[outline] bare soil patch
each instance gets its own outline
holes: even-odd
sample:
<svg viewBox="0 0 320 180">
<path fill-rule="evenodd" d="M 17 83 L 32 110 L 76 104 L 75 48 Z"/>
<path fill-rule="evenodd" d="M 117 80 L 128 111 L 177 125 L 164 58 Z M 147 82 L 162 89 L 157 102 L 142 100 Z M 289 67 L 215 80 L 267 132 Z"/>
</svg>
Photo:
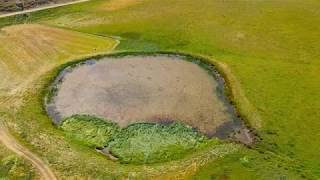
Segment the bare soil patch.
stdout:
<svg viewBox="0 0 320 180">
<path fill-rule="evenodd" d="M 77 114 L 86 114 L 95 116 L 114 121 L 122 127 L 126 127 L 131 124 L 138 123 L 161 123 L 182 122 L 195 128 L 201 132 L 210 136 L 217 136 L 222 138 L 226 138 L 235 130 L 239 130 L 241 125 L 223 97 L 224 95 L 221 89 L 221 83 L 214 77 L 212 73 L 196 64 L 188 61 L 182 60 L 182 57 L 168 56 L 128 56 L 120 58 L 108 57 L 98 61 L 93 60 L 77 66 L 73 68 L 68 68 L 63 71 L 56 81 L 58 90 L 52 100 L 47 106 L 49 114 L 58 125 L 65 118 Z"/>
</svg>

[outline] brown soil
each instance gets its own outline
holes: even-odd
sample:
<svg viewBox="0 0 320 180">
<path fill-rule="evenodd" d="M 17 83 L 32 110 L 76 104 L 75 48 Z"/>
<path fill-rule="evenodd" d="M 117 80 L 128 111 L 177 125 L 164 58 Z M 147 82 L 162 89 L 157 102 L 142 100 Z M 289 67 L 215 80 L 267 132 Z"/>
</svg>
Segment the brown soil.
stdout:
<svg viewBox="0 0 320 180">
<path fill-rule="evenodd" d="M 53 103 L 47 107 L 60 115 L 54 117 L 55 121 L 58 123 L 65 118 L 75 114 L 87 114 L 100 117 L 117 122 L 121 127 L 125 127 L 132 123 L 145 122 L 160 123 L 177 122 L 181 122 L 189 125 L 208 135 L 213 135 L 225 128 L 228 123 L 232 129 L 233 119 L 234 115 L 230 112 L 228 107 L 221 97 L 221 92 L 217 91 L 219 84 L 211 74 L 196 64 L 183 60 L 177 57 L 162 56 L 146 57 L 129 57 L 117 58 L 106 58 L 79 66 L 64 74 L 59 85 L 59 90 L 53 100 Z"/>
</svg>

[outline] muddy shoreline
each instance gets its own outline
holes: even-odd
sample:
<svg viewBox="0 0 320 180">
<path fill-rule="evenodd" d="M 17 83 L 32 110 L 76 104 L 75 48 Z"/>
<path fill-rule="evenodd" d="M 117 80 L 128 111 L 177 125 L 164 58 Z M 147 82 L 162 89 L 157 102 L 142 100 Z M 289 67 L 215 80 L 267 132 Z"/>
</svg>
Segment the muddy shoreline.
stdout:
<svg viewBox="0 0 320 180">
<path fill-rule="evenodd" d="M 142 57 L 151 57 L 164 56 L 170 58 L 176 58 L 180 60 L 190 62 L 199 66 L 212 76 L 218 84 L 216 88 L 219 100 L 224 104 L 227 108 L 228 113 L 232 115 L 232 121 L 228 121 L 218 126 L 214 133 L 205 133 L 209 138 L 216 137 L 223 140 L 230 140 L 242 143 L 248 145 L 253 144 L 255 140 L 255 137 L 250 129 L 246 127 L 245 123 L 241 119 L 238 115 L 235 107 L 231 103 L 229 99 L 226 95 L 225 82 L 224 78 L 222 77 L 213 65 L 206 62 L 200 59 L 188 56 L 181 55 L 163 54 L 156 54 L 152 55 L 136 55 Z M 91 66 L 104 59 L 104 57 L 99 57 L 79 62 L 67 67 L 61 71 L 52 84 L 49 91 L 51 95 L 46 97 L 46 109 L 48 114 L 53 120 L 55 124 L 59 125 L 64 118 L 56 109 L 55 105 L 52 101 L 56 95 L 59 90 L 60 86 L 64 81 L 65 76 L 71 73 L 80 66 L 86 65 Z M 164 118 L 154 117 L 154 119 L 159 119 L 155 123 L 169 124 L 176 121 L 173 119 L 168 119 Z M 120 62 L 122 57 L 137 57 L 133 55 L 124 55 L 124 56 L 120 54 L 120 56 L 117 56 L 111 55 L 111 57 L 118 58 Z M 108 58 L 110 56 L 104 56 Z M 197 128 L 194 129 L 198 130 Z"/>
</svg>

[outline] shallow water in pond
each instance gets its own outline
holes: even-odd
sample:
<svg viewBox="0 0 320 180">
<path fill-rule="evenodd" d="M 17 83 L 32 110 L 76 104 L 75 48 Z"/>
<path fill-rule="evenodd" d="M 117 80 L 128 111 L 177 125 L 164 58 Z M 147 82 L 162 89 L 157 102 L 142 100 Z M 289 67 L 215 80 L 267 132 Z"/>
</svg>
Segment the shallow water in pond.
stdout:
<svg viewBox="0 0 320 180">
<path fill-rule="evenodd" d="M 231 106 L 224 97 L 223 90 L 223 86 L 214 72 L 203 68 L 196 64 L 189 61 L 183 60 L 183 57 L 161 55 L 163 56 L 128 56 L 119 58 L 107 57 L 97 60 L 93 60 L 87 61 L 72 68 L 65 69 L 56 80 L 55 85 L 58 89 L 50 104 L 46 105 L 49 114 L 53 119 L 55 123 L 59 124 L 65 118 L 77 114 L 88 114 L 117 122 L 121 127 L 125 127 L 130 124 L 143 122 L 158 123 L 162 123 L 181 122 L 191 126 L 210 137 L 214 136 L 224 139 L 228 137 L 233 132 L 238 131 L 242 131 L 244 127 L 240 120 L 236 118 L 235 113 Z"/>
</svg>

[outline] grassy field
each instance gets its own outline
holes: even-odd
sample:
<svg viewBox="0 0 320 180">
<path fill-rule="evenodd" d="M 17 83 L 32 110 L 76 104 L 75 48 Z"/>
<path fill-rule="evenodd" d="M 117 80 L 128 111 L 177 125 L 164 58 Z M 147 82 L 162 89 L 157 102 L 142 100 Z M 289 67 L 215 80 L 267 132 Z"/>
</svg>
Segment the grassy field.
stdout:
<svg viewBox="0 0 320 180">
<path fill-rule="evenodd" d="M 39 25 L 21 25 L 17 26 L 12 26 L 1 29 L 0 39 L 3 44 L 0 48 L 0 52 L 1 66 L 0 64 L 1 73 L 5 75 L 0 85 L 1 89 L 1 94 L 8 91 L 18 90 L 16 89 L 18 83 L 22 90 L 24 84 L 19 84 L 23 81 L 28 83 L 35 77 L 49 69 L 50 69 L 50 65 L 58 64 L 63 62 L 67 59 L 74 59 L 90 52 L 96 53 L 105 51 L 113 47 L 115 43 L 107 43 L 109 39 L 103 39 L 81 33 L 76 33 L 72 31 L 68 31 Z M 28 79 L 26 81 L 26 75 L 28 75 Z"/>
<path fill-rule="evenodd" d="M 247 119 L 252 124 L 256 124 L 258 133 L 262 139 L 252 150 L 232 144 L 223 145 L 231 149 L 235 149 L 217 161 L 210 160 L 202 161 L 208 164 L 199 170 L 195 170 L 201 179 L 216 177 L 222 179 L 226 177 L 235 178 L 240 177 L 244 179 L 320 179 L 320 157 L 318 153 L 320 146 L 320 120 L 320 18 L 319 14 L 320 2 L 315 0 L 249 1 L 195 0 L 159 0 L 137 1 L 121 0 L 122 6 L 110 8 L 112 1 L 94 0 L 87 3 L 40 12 L 34 13 L 27 17 L 13 17 L 0 20 L 0 26 L 24 22 L 39 23 L 106 37 L 111 36 L 121 36 L 121 42 L 117 50 L 155 51 L 160 50 L 180 51 L 203 55 L 225 64 L 233 74 L 251 105 L 256 109 L 260 119 Z M 1 110 L 6 117 L 11 120 L 11 127 L 18 137 L 35 151 L 50 162 L 58 175 L 63 176 L 85 176 L 89 172 L 95 172 L 97 177 L 104 175 L 113 175 L 127 172 L 124 167 L 117 172 L 111 170 L 114 164 L 110 165 L 101 157 L 69 141 L 52 127 L 42 109 L 39 91 L 50 76 L 48 72 L 43 78 L 36 81 L 38 86 L 24 94 L 24 106 L 14 111 L 8 107 L 17 101 L 9 103 L 6 95 L 2 95 L 2 103 L 5 98 L 7 103 L 1 106 Z M 12 81 L 7 80 L 5 84 L 1 84 L 1 88 L 6 87 L 1 93 L 16 89 Z M 65 48 L 71 48 L 73 54 L 78 54 L 78 42 L 73 45 L 68 44 Z M 95 39 L 91 42 L 105 41 L 94 36 L 75 33 L 70 33 Z M 68 157 L 65 162 L 57 157 L 58 151 L 63 156 Z M 8 55 L 0 48 L 0 59 Z M 181 163 L 182 168 L 187 160 L 169 164 Z M 1 74 L 10 74 L 12 70 L 5 72 L 2 69 Z M 130 167 L 131 171 L 135 171 L 139 167 Z M 82 55 L 93 52 L 87 49 Z M 48 149 L 54 145 L 60 144 L 54 149 Z M 81 154 L 77 161 L 66 163 L 75 159 Z M 156 171 L 144 171 L 151 175 Z M 155 169 L 159 170 L 163 166 L 158 165 Z M 167 177 L 172 174 L 168 168 Z M 190 164 L 186 170 L 193 169 Z M 142 172 L 134 174 L 144 176 Z M 40 137 L 35 136 L 40 130 Z M 194 175 L 195 171 L 191 173 L 185 176 Z M 92 46 L 86 46 L 92 50 Z"/>
<path fill-rule="evenodd" d="M 14 154 L 1 144 L 0 145 L 0 179 L 17 179 L 22 180 L 35 179 L 39 179 L 39 177 L 35 170 L 31 165 L 30 163 Z"/>
</svg>

